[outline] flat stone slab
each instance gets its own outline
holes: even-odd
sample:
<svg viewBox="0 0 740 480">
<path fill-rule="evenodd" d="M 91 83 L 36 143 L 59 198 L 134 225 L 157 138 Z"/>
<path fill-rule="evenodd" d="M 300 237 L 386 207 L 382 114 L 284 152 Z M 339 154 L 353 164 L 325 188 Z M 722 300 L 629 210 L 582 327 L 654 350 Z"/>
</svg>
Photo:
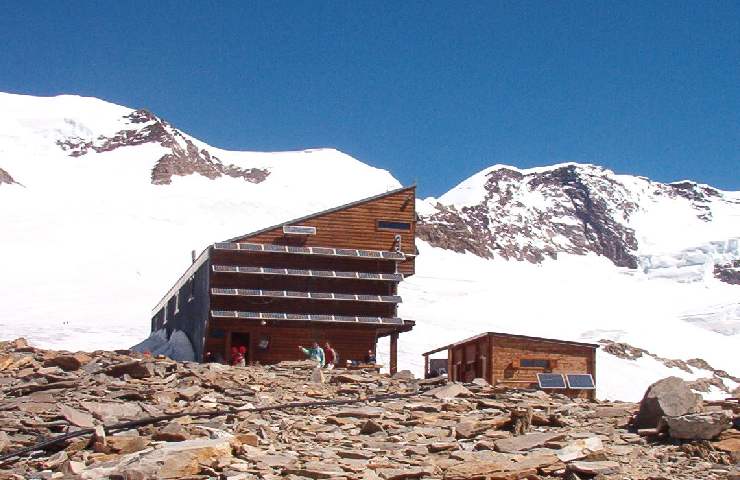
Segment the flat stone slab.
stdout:
<svg viewBox="0 0 740 480">
<path fill-rule="evenodd" d="M 520 436 L 511 437 L 498 440 L 494 442 L 494 446 L 497 451 L 504 453 L 512 453 L 529 450 L 533 448 L 541 446 L 548 442 L 565 438 L 565 435 L 561 433 L 530 433 Z"/>
</svg>

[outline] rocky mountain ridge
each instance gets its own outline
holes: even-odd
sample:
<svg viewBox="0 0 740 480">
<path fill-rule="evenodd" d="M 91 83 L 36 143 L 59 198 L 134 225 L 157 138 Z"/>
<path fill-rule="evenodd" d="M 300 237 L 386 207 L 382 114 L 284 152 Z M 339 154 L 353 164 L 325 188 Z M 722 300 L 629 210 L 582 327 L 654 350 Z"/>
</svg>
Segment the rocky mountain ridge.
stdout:
<svg viewBox="0 0 740 480">
<path fill-rule="evenodd" d="M 740 211 L 740 197 L 728 195 L 712 187 L 687 181 L 665 184 L 638 177 L 618 175 L 602 167 L 580 164 L 566 164 L 557 166 L 526 170 L 503 166 L 491 167 L 468 180 L 438 199 L 429 199 L 421 217 L 419 236 L 433 245 L 461 252 L 467 251 L 482 257 L 523 260 L 535 263 L 557 258 L 558 252 L 581 255 L 593 253 L 607 257 L 617 266 L 635 269 L 639 264 L 639 231 L 632 221 L 633 217 L 652 203 L 678 199 L 692 210 L 697 221 L 707 223 L 713 222 L 715 204 L 723 204 Z"/>
<path fill-rule="evenodd" d="M 55 143 L 72 157 L 79 157 L 91 151 L 99 153 L 112 151 L 119 148 L 155 143 L 170 151 L 158 160 L 152 169 L 151 176 L 151 183 L 157 185 L 171 184 L 173 175 L 183 176 L 198 174 L 210 179 L 226 176 L 243 179 L 252 183 L 259 183 L 265 180 L 270 173 L 267 169 L 253 168 L 244 169 L 232 164 L 224 165 L 219 158 L 213 155 L 205 148 L 198 148 L 191 139 L 165 121 L 145 109 L 138 109 L 124 117 L 130 128 L 120 130 L 110 136 L 100 135 L 93 139 L 85 139 L 77 137 L 68 137 Z"/>
</svg>

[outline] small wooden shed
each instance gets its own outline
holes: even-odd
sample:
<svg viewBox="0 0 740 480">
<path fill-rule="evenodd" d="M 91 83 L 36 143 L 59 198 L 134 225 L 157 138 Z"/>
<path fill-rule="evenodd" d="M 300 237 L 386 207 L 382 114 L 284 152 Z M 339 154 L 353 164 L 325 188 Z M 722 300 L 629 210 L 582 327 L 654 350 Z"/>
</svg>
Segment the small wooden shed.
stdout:
<svg viewBox="0 0 740 480">
<path fill-rule="evenodd" d="M 557 391 L 572 397 L 587 398 L 595 398 L 596 354 L 597 344 L 586 343 L 493 332 L 488 332 L 424 353 L 425 376 L 430 377 L 446 373 L 451 381 L 468 382 L 481 377 L 493 385 L 514 388 L 539 388 L 550 391 Z M 431 355 L 447 350 L 446 366 L 444 373 L 439 365 L 439 359 L 430 359 Z"/>
</svg>

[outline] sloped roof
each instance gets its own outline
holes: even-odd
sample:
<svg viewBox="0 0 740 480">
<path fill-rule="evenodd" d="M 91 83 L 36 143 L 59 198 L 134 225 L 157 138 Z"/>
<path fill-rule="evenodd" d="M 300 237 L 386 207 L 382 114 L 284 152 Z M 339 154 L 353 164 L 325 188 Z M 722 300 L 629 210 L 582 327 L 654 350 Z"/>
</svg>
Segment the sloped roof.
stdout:
<svg viewBox="0 0 740 480">
<path fill-rule="evenodd" d="M 407 190 L 412 190 L 416 188 L 415 184 L 412 185 L 392 190 L 369 197 L 358 200 L 325 210 L 290 220 L 274 225 L 252 232 L 241 235 L 224 241 L 224 243 L 233 242 L 242 239 L 260 234 L 277 228 L 311 219 L 316 217 L 346 209 L 401 192 Z"/>
</svg>

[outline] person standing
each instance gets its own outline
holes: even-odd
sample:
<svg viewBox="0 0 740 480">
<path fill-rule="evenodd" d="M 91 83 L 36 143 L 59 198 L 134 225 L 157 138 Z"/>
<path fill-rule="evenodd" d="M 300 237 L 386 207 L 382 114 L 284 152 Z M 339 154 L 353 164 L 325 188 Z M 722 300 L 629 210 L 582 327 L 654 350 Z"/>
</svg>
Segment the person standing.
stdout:
<svg viewBox="0 0 740 480">
<path fill-rule="evenodd" d="M 323 367 L 325 363 L 325 355 L 323 350 L 317 342 L 313 342 L 312 347 L 307 349 L 299 345 L 299 350 L 303 352 L 310 360 L 317 362 L 320 367 Z"/>
<path fill-rule="evenodd" d="M 324 348 L 326 364 L 327 369 L 333 369 L 337 365 L 338 361 L 338 355 L 335 349 L 331 346 L 328 340 L 325 344 Z"/>
</svg>

